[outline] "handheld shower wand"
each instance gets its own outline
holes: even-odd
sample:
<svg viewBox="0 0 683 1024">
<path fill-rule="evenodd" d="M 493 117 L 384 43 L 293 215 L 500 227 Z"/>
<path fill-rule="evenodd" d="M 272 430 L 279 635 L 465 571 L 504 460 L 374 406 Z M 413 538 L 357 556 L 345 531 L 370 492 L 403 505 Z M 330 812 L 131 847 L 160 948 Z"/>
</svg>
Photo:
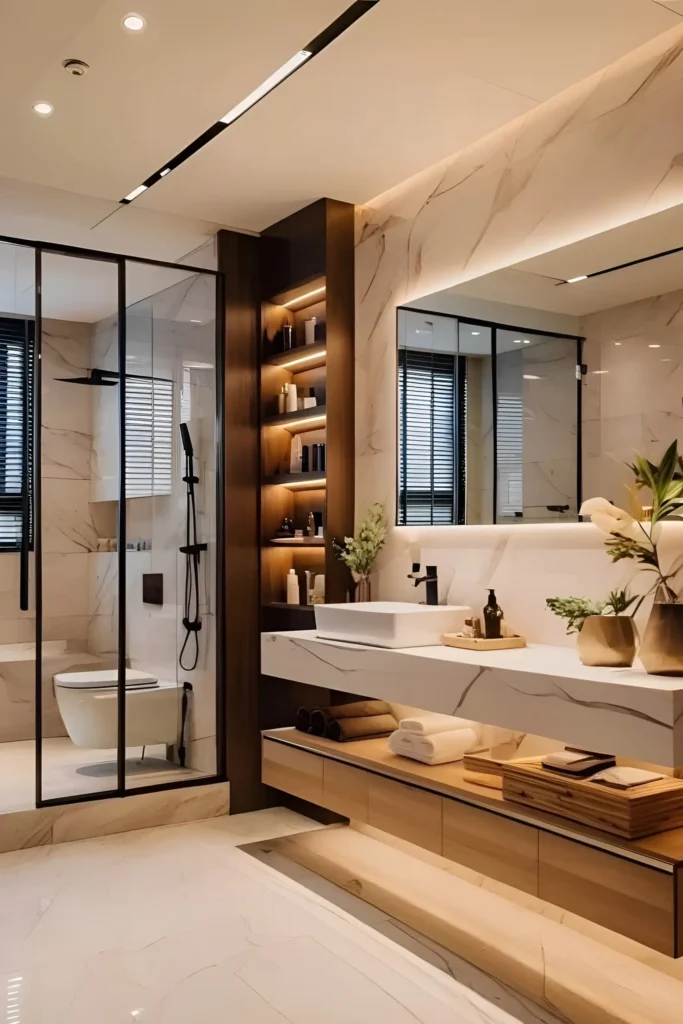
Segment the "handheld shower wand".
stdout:
<svg viewBox="0 0 683 1024">
<path fill-rule="evenodd" d="M 185 545 L 180 548 L 180 552 L 185 555 L 185 580 L 183 614 L 182 622 L 186 632 L 179 656 L 180 667 L 185 671 L 193 671 L 197 666 L 199 658 L 199 640 L 198 635 L 202 625 L 199 608 L 199 587 L 200 553 L 208 548 L 207 544 L 198 542 L 195 486 L 200 480 L 194 473 L 194 453 L 189 429 L 186 423 L 180 423 L 180 431 L 185 457 L 185 474 L 182 479 L 187 484 L 186 509 L 186 528 Z M 193 654 L 188 651 L 192 638 L 194 642 Z"/>
</svg>

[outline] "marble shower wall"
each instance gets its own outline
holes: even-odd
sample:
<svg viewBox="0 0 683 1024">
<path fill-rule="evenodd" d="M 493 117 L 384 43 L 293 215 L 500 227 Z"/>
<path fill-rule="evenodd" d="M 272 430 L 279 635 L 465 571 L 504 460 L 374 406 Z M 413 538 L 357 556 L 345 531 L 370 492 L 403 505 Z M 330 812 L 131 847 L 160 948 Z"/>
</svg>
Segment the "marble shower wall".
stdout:
<svg viewBox="0 0 683 1024">
<path fill-rule="evenodd" d="M 683 25 L 664 34 L 469 147 L 379 197 L 358 214 L 356 261 L 356 506 L 358 522 L 373 501 L 384 501 L 390 523 L 395 522 L 396 306 L 683 202 L 683 118 Z M 404 578 L 412 547 L 431 546 L 431 529 L 394 528 L 378 564 L 377 596 L 416 599 Z M 505 526 L 487 528 L 492 546 Z M 449 532 L 454 538 L 467 527 L 452 527 Z M 605 567 L 604 554 L 596 552 L 600 568 Z"/>
</svg>

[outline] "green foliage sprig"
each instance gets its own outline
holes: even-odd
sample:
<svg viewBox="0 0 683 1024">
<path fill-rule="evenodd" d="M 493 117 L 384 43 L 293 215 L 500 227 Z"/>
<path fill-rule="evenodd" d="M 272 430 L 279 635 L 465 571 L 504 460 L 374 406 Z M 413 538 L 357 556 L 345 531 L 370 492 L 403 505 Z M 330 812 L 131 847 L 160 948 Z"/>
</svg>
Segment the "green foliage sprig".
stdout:
<svg viewBox="0 0 683 1024">
<path fill-rule="evenodd" d="M 375 503 L 370 508 L 355 537 L 345 537 L 343 546 L 334 541 L 334 550 L 337 557 L 355 574 L 362 576 L 366 576 L 370 574 L 376 559 L 385 542 L 388 531 L 384 514 L 384 506 L 380 503 Z"/>
<path fill-rule="evenodd" d="M 566 634 L 578 633 L 582 629 L 586 619 L 590 616 L 607 614 L 614 616 L 625 614 L 639 599 L 637 595 L 630 595 L 628 588 L 611 590 L 606 600 L 597 602 L 581 597 L 561 597 L 547 598 L 546 603 L 547 607 L 556 615 L 567 620 Z M 635 614 L 635 607 L 630 614 Z"/>
</svg>

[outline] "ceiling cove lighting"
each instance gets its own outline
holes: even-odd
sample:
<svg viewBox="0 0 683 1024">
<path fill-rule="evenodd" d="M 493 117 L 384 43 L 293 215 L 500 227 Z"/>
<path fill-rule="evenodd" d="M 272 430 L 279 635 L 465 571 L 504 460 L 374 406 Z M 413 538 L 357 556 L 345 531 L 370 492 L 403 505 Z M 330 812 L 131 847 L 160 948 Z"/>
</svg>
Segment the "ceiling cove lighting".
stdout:
<svg viewBox="0 0 683 1024">
<path fill-rule="evenodd" d="M 186 147 L 163 165 L 163 169 L 152 173 L 139 187 L 142 191 L 134 190 L 118 202 L 123 206 L 133 201 L 143 191 L 158 183 L 163 177 L 186 161 L 230 126 L 305 64 L 319 54 L 363 16 L 375 7 L 379 0 L 355 0 L 347 9 L 312 40 L 266 79 L 219 120 L 212 125 Z M 128 17 L 141 17 L 136 14 Z"/>
<path fill-rule="evenodd" d="M 53 105 L 45 101 L 39 101 L 33 104 L 32 109 L 37 116 L 44 118 L 50 117 L 54 110 Z"/>
<path fill-rule="evenodd" d="M 320 414 L 313 416 L 299 419 L 276 425 L 282 426 L 289 430 L 303 426 L 307 426 L 314 423 L 321 423 L 326 421 L 326 414 Z"/>
<path fill-rule="evenodd" d="M 313 290 L 296 297 L 283 304 L 283 308 L 289 308 L 317 295 L 322 295 L 326 290 L 326 285 Z"/>
<path fill-rule="evenodd" d="M 325 488 L 326 484 L 326 477 L 315 478 L 298 481 L 288 481 L 284 486 L 292 490 L 301 488 L 304 489 Z"/>
</svg>

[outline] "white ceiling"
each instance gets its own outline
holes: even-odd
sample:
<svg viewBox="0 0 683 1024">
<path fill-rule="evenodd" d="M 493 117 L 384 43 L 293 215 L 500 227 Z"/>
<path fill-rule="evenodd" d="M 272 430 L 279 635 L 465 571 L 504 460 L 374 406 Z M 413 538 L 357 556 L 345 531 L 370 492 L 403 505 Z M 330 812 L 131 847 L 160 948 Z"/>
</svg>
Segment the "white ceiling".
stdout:
<svg viewBox="0 0 683 1024">
<path fill-rule="evenodd" d="M 141 214 L 157 211 L 256 231 L 324 194 L 359 204 L 505 123 L 680 21 L 680 13 L 651 0 L 419 0 L 382 0 L 368 15 L 201 152 L 135 203 Z M 0 175 L 106 201 L 102 214 L 233 106 L 349 5 L 350 0 L 253 0 L 246 4 L 209 0 L 4 0 L 0 17 L 0 121 L 3 133 Z M 122 31 L 120 21 L 132 8 L 146 16 L 148 28 L 138 36 Z M 87 61 L 92 67 L 84 78 L 71 78 L 60 65 L 69 56 Z M 35 100 L 50 100 L 56 111 L 50 119 L 38 119 L 30 109 Z M 110 222 L 133 223 L 127 210 L 115 213 Z M 6 231 L 0 182 L 0 233 Z"/>
</svg>

